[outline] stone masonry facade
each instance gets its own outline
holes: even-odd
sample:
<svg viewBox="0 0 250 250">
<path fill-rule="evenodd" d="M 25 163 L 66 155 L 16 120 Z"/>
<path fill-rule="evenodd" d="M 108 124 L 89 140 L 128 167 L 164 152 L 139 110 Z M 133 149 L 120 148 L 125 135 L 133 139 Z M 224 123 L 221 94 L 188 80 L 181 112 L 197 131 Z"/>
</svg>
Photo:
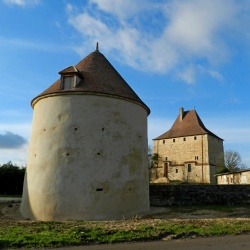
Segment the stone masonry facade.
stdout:
<svg viewBox="0 0 250 250">
<path fill-rule="evenodd" d="M 171 133 L 168 132 L 157 138 L 154 141 L 153 153 L 158 155 L 158 161 L 151 170 L 151 181 L 153 182 L 158 179 L 167 182 L 176 181 L 194 183 L 215 183 L 214 175 L 219 168 L 216 164 L 218 158 L 223 152 L 223 140 L 216 136 L 208 130 L 200 131 L 196 128 L 197 132 L 191 130 L 196 126 L 192 126 L 188 123 L 197 123 L 194 121 L 198 115 L 193 111 L 188 120 L 177 118 L 177 126 L 176 121 L 171 129 L 179 126 L 179 131 L 175 131 Z M 200 126 L 205 128 L 205 127 L 200 120 Z M 188 127 L 188 130 L 184 127 Z"/>
</svg>

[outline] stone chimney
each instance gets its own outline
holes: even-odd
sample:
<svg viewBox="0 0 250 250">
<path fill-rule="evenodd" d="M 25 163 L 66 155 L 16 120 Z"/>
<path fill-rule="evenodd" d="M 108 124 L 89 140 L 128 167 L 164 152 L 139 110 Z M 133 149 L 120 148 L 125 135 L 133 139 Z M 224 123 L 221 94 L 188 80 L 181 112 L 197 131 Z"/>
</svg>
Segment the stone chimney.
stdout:
<svg viewBox="0 0 250 250">
<path fill-rule="evenodd" d="M 184 110 L 182 106 L 180 109 L 180 121 L 184 120 L 183 119 L 183 116 Z"/>
</svg>

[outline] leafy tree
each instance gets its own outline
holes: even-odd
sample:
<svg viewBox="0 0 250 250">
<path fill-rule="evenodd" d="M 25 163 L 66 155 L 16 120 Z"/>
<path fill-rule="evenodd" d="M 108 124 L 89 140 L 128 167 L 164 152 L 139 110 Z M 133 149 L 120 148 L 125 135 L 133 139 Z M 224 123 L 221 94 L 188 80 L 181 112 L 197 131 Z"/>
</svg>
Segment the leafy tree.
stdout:
<svg viewBox="0 0 250 250">
<path fill-rule="evenodd" d="M 228 172 L 235 172 L 246 168 L 246 165 L 242 163 L 242 160 L 240 154 L 236 151 L 232 150 L 228 150 L 224 152 L 225 153 L 221 155 L 218 160 L 218 166 L 220 166 L 221 167 L 223 172 L 227 172 L 225 171 L 228 170 Z"/>
<path fill-rule="evenodd" d="M 224 167 L 222 167 L 215 173 L 217 174 L 228 173 L 229 172 L 228 168 Z"/>
<path fill-rule="evenodd" d="M 156 169 L 153 167 L 158 167 L 159 157 L 160 159 L 159 154 L 155 153 L 153 153 L 151 148 L 150 147 L 149 145 L 148 148 L 148 158 L 149 174 L 149 180 L 151 181 L 158 178 L 158 173 Z"/>
<path fill-rule="evenodd" d="M 15 165 L 14 166 L 10 160 L 8 163 L 2 165 L 2 167 L 0 164 L 0 194 L 6 194 L 11 195 L 18 194 L 18 195 L 22 194 L 23 181 L 24 181 L 25 168 L 19 168 L 19 167 Z"/>
<path fill-rule="evenodd" d="M 151 168 L 155 166 L 158 166 L 158 163 L 160 159 L 160 157 L 158 153 L 153 153 L 151 148 L 152 147 L 148 146 L 148 162 L 149 168 Z"/>
<path fill-rule="evenodd" d="M 158 164 L 160 157 L 158 153 L 154 153 L 152 156 L 152 166 L 158 166 Z"/>
</svg>

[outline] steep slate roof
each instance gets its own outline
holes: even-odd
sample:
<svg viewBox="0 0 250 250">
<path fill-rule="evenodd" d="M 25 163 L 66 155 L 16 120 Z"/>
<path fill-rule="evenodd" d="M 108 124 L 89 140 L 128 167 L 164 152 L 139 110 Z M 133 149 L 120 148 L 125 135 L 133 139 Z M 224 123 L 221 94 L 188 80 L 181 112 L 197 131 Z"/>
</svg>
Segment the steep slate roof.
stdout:
<svg viewBox="0 0 250 250">
<path fill-rule="evenodd" d="M 86 94 L 101 95 L 106 95 L 120 98 L 127 99 L 139 104 L 145 108 L 148 114 L 150 113 L 150 109 L 146 105 L 138 96 L 121 76 L 110 63 L 103 54 L 99 52 L 98 47 L 95 51 L 91 53 L 77 64 L 75 66 L 71 66 L 59 72 L 61 74 L 72 72 L 76 72 L 76 70 L 81 73 L 82 77 L 81 81 L 75 88 L 69 89 L 64 90 L 60 89 L 61 79 L 59 79 L 47 89 L 31 101 L 32 107 L 34 106 L 37 101 L 41 98 L 45 97 L 52 94 L 56 94 L 60 95 L 73 93 L 78 92 Z"/>
<path fill-rule="evenodd" d="M 169 130 L 163 134 L 153 140 L 155 140 L 166 139 L 179 137 L 190 136 L 198 135 L 209 134 L 220 139 L 222 138 L 220 138 L 206 128 L 195 110 L 191 110 L 187 111 L 183 111 L 183 118 L 181 121 L 180 117 L 180 113 L 178 116 L 170 130 Z"/>
</svg>

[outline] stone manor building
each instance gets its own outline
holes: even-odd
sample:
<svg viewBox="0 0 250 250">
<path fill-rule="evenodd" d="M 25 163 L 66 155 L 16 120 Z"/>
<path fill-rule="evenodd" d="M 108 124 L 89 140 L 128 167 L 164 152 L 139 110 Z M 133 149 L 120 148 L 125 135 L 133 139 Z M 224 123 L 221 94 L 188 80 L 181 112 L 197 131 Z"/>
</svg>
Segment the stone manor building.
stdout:
<svg viewBox="0 0 250 250">
<path fill-rule="evenodd" d="M 171 129 L 153 140 L 154 144 L 153 148 L 154 158 L 157 158 L 154 165 L 151 169 L 151 182 L 168 182 L 175 181 L 187 183 L 215 183 L 215 179 L 214 175 L 219 168 L 216 164 L 219 156 L 224 152 L 223 147 L 223 140 L 206 128 L 195 110 L 184 111 L 184 109 L 180 107 L 180 112 Z"/>
</svg>

